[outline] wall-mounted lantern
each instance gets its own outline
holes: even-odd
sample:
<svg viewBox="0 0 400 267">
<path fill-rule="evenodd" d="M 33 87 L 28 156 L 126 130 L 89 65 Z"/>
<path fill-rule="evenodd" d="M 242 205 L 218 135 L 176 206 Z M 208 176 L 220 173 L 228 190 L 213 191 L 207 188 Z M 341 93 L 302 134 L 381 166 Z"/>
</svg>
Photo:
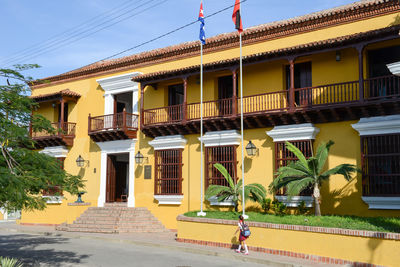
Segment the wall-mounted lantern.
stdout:
<svg viewBox="0 0 400 267">
<path fill-rule="evenodd" d="M 88 160 L 84 160 L 84 159 L 80 154 L 76 160 L 76 162 L 77 166 L 82 168 L 82 166 L 83 168 L 86 161 L 88 165 L 89 163 L 89 161 Z"/>
<path fill-rule="evenodd" d="M 257 148 L 250 140 L 249 142 L 246 146 L 246 151 L 248 155 L 248 156 L 252 156 L 256 155 L 257 149 Z"/>
<path fill-rule="evenodd" d="M 138 152 L 135 156 L 135 160 L 136 164 L 141 164 L 145 161 L 143 160 L 148 158 L 146 157 L 144 157 L 143 154 L 139 153 L 141 152 L 139 150 Z"/>
</svg>

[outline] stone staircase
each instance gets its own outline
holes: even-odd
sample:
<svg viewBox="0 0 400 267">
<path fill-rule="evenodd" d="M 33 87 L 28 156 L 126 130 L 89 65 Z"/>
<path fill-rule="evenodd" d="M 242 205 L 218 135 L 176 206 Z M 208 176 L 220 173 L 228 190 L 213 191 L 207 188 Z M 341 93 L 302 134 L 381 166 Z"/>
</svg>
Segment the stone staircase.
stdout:
<svg viewBox="0 0 400 267">
<path fill-rule="evenodd" d="M 169 232 L 157 218 L 146 208 L 128 208 L 125 203 L 106 203 L 104 207 L 90 207 L 79 217 L 71 224 L 61 224 L 55 228 L 60 231 L 77 232 L 106 233 L 115 233 L 160 232 Z"/>
</svg>

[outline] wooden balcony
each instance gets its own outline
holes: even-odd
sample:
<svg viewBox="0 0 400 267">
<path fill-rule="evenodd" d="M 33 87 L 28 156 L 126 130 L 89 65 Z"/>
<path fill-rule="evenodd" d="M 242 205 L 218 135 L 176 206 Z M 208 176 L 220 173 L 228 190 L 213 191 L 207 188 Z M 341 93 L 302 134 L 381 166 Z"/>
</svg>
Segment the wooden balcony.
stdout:
<svg viewBox="0 0 400 267">
<path fill-rule="evenodd" d="M 58 123 L 51 123 L 56 133 L 50 133 L 46 131 L 36 132 L 32 132 L 31 137 L 36 143 L 36 148 L 41 148 L 55 146 L 72 146 L 75 135 L 76 123 L 66 122 Z"/>
<path fill-rule="evenodd" d="M 400 77 L 394 76 L 387 76 L 377 78 L 347 82 L 295 89 L 291 96 L 289 91 L 280 91 L 248 96 L 243 97 L 244 126 L 246 129 L 268 127 L 279 125 L 307 123 L 318 123 L 353 120 L 363 117 L 390 115 L 400 113 Z M 200 127 L 200 103 L 193 103 L 185 105 L 180 105 L 144 110 L 142 131 L 149 137 L 178 134 L 192 134 L 199 133 Z M 240 129 L 240 98 L 227 99 L 203 102 L 203 115 L 205 131 L 212 131 L 234 129 Z"/>
<path fill-rule="evenodd" d="M 93 117 L 89 116 L 88 133 L 92 140 L 96 142 L 101 142 L 117 140 L 122 140 L 136 138 L 137 134 L 138 126 L 138 116 L 139 115 L 135 114 L 124 112 L 119 113 L 106 115 Z"/>
</svg>

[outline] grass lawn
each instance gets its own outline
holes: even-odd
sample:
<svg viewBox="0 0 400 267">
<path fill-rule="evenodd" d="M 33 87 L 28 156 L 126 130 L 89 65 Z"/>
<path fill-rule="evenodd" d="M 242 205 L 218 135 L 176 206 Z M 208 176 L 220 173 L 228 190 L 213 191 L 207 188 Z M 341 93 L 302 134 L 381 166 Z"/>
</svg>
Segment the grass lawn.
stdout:
<svg viewBox="0 0 400 267">
<path fill-rule="evenodd" d="M 339 228 L 359 230 L 364 230 L 384 232 L 391 232 L 400 233 L 400 217 L 395 218 L 375 217 L 365 217 L 347 216 L 327 215 L 318 217 L 309 215 L 286 215 L 280 216 L 268 214 L 264 214 L 255 212 L 248 212 L 246 213 L 249 217 L 248 221 L 263 222 L 281 224 L 303 225 L 310 226 L 315 226 Z M 228 219 L 237 220 L 241 212 L 204 211 L 207 213 L 206 218 Z M 183 214 L 188 217 L 197 217 L 197 211 L 193 211 Z"/>
</svg>

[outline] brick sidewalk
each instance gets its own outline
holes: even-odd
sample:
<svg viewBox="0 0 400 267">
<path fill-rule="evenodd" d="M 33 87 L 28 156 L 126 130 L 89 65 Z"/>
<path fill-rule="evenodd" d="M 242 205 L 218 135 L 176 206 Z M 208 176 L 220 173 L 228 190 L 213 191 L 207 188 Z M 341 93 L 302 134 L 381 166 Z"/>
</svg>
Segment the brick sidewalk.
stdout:
<svg viewBox="0 0 400 267">
<path fill-rule="evenodd" d="M 113 234 L 91 233 L 83 233 L 56 231 L 54 226 L 41 226 L 19 225 L 14 222 L 0 222 L 0 231 L 5 232 L 14 232 L 30 234 L 56 236 L 60 236 L 72 238 L 83 238 L 96 239 L 111 242 L 115 242 L 162 248 L 204 255 L 215 256 L 231 259 L 233 259 L 279 267 L 320 266 L 335 266 L 325 264 L 317 263 L 305 260 L 256 252 L 252 252 L 248 255 L 237 254 L 234 250 L 225 248 L 211 247 L 199 245 L 177 242 L 176 239 L 176 233 L 172 232 L 166 233 L 129 233 Z"/>
</svg>

